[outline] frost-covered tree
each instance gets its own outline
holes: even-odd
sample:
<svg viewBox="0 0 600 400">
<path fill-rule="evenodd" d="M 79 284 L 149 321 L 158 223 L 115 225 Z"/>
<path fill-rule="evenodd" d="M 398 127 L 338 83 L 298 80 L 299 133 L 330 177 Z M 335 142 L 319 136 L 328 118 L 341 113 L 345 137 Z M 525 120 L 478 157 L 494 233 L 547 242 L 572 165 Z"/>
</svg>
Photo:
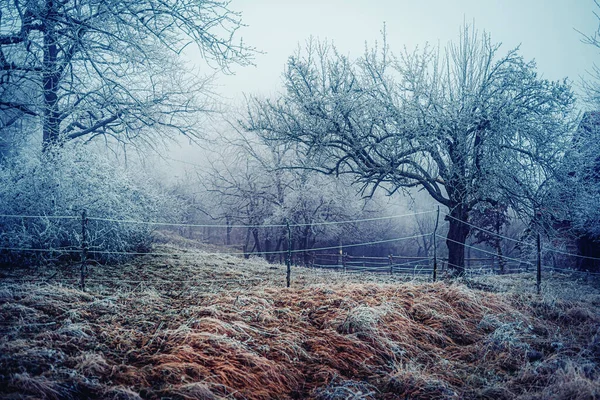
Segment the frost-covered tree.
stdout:
<svg viewBox="0 0 600 400">
<path fill-rule="evenodd" d="M 554 223 L 562 229 L 562 239 L 572 239 L 576 241 L 580 255 L 576 261 L 579 268 L 586 270 L 600 270 L 600 133 L 600 69 L 598 65 L 593 65 L 587 79 L 583 80 L 585 106 L 589 110 L 583 114 L 568 151 L 560 165 L 560 176 L 552 182 L 544 197 L 547 208 L 552 209 L 556 217 Z M 600 50 L 600 23 L 592 35 L 583 34 L 583 42 Z M 600 3 L 596 1 L 596 9 L 600 8 Z M 600 15 L 596 13 L 596 18 L 600 21 Z"/>
<path fill-rule="evenodd" d="M 591 108 L 596 110 L 600 109 L 600 66 L 596 65 L 592 65 L 587 77 L 588 78 L 583 80 L 583 85 L 585 97 Z M 600 49 L 600 15 L 597 11 L 593 13 L 598 21 L 598 25 L 595 32 L 591 34 L 582 33 L 582 39 L 583 43 L 587 44 L 596 48 L 596 49 Z M 600 11 L 600 2 L 595 0 L 596 9 Z"/>
<path fill-rule="evenodd" d="M 270 251 L 270 243 L 271 231 L 263 244 L 261 238 L 261 231 L 258 227 L 264 225 L 268 221 L 279 224 L 283 221 L 272 222 L 273 206 L 281 201 L 281 188 L 277 179 L 273 180 L 255 159 L 249 158 L 247 154 L 238 147 L 227 148 L 216 160 L 211 160 L 211 168 L 201 176 L 201 180 L 211 199 L 207 213 L 217 220 L 225 222 L 228 226 L 233 225 L 247 226 L 245 239 L 243 247 L 245 253 Z M 277 240 L 277 251 L 281 246 L 281 240 Z M 249 248 L 250 241 L 253 240 L 253 248 Z"/>
<path fill-rule="evenodd" d="M 244 248 L 247 253 L 266 253 L 282 250 L 286 244 L 287 230 L 283 227 L 270 227 L 270 225 L 292 225 L 295 249 L 311 249 L 319 238 L 329 238 L 334 235 L 338 238 L 340 234 L 338 226 L 319 226 L 314 223 L 347 219 L 360 211 L 362 201 L 354 197 L 350 190 L 336 181 L 307 170 L 296 170 L 284 169 L 286 159 L 295 157 L 293 148 L 283 145 L 265 146 L 246 138 L 233 144 L 230 142 L 223 154 L 212 162 L 212 167 L 201 177 L 206 189 L 215 199 L 210 213 L 217 219 L 223 220 L 228 224 L 248 226 L 244 243 Z"/>
<path fill-rule="evenodd" d="M 304 165 L 327 174 L 350 174 L 371 193 L 381 186 L 390 193 L 407 188 L 421 187 L 435 200 L 448 208 L 448 235 L 449 265 L 461 272 L 464 267 L 464 244 L 469 232 L 468 223 L 472 209 L 483 201 L 493 205 L 502 200 L 511 205 L 544 181 L 562 150 L 562 143 L 568 137 L 573 101 L 571 89 L 566 82 L 551 82 L 538 76 L 533 62 L 526 62 L 515 49 L 503 55 L 489 37 L 465 26 L 457 43 L 451 43 L 445 48 L 402 53 L 396 57 L 390 52 L 384 36 L 383 47 L 367 49 L 361 58 L 351 59 L 339 53 L 332 45 L 310 41 L 307 47 L 289 58 L 284 75 L 285 90 L 278 98 L 269 100 L 251 98 L 248 103 L 248 116 L 242 123 L 244 128 L 272 141 L 294 143 L 305 156 Z"/>
<path fill-rule="evenodd" d="M 471 221 L 473 225 L 482 229 L 473 229 L 471 233 L 474 240 L 474 244 L 478 244 L 485 243 L 495 248 L 498 256 L 498 262 L 501 273 L 505 272 L 506 263 L 503 257 L 502 250 L 502 244 L 503 228 L 509 225 L 510 221 L 507 206 L 500 204 L 493 207 L 488 204 L 483 203 L 473 209 L 471 216 Z"/>
<path fill-rule="evenodd" d="M 21 156 L 0 164 L 0 219 L 0 263 L 27 264 L 41 260 L 79 258 L 79 254 L 68 252 L 81 247 L 81 214 L 84 209 L 90 218 L 88 225 L 88 244 L 91 256 L 97 260 L 112 261 L 122 258 L 121 252 L 134 252 L 147 251 L 151 245 L 154 226 L 143 224 L 119 223 L 94 219 L 157 221 L 178 221 L 183 203 L 169 194 L 139 166 L 126 169 L 111 156 L 105 155 L 89 146 L 74 142 L 66 143 L 61 151 L 55 148 L 28 156 Z M 31 252 L 22 249 L 43 250 Z M 6 215 L 23 216 L 19 217 L 6 217 Z"/>
<path fill-rule="evenodd" d="M 581 257 L 576 260 L 579 267 L 583 269 L 593 270 L 600 270 L 600 112 L 585 112 L 574 136 L 570 148 L 561 164 L 561 176 L 554 183 L 553 190 L 546 198 L 546 202 L 555 216 L 555 224 L 567 231 L 562 233 L 563 238 L 573 238 L 577 243 Z"/>
<path fill-rule="evenodd" d="M 267 259 L 276 259 L 268 253 L 286 250 L 288 233 L 285 224 L 291 224 L 293 248 L 297 250 L 308 250 L 325 245 L 336 246 L 341 242 L 345 244 L 398 236 L 397 221 L 378 221 L 371 224 L 365 222 L 358 224 L 329 224 L 330 222 L 343 221 L 384 215 L 385 208 L 372 199 L 366 200 L 361 198 L 347 180 L 340 180 L 306 169 L 287 169 L 290 161 L 298 157 L 294 148 L 288 144 L 263 143 L 250 133 L 222 145 L 223 153 L 213 160 L 211 168 L 200 175 L 200 179 L 207 191 L 204 201 L 206 211 L 215 219 L 230 225 L 241 225 L 247 227 L 243 241 L 246 253 L 267 253 Z M 304 261 L 308 263 L 308 252 L 306 252 Z"/>
<path fill-rule="evenodd" d="M 166 0 L 162 1 L 144 0 L 7 0 L 0 3 L 0 134 L 7 135 L 3 129 L 25 120 L 34 121 L 37 132 L 42 135 L 44 146 L 78 138 L 88 141 L 96 137 L 124 142 L 138 141 L 153 144 L 162 138 L 179 133 L 190 136 L 199 135 L 198 113 L 210 109 L 205 97 L 207 81 L 190 72 L 178 56 L 189 45 L 196 45 L 207 62 L 221 68 L 228 68 L 232 63 L 247 64 L 252 52 L 242 43 L 235 43 L 234 36 L 241 24 L 240 15 L 230 10 L 227 1 Z"/>
</svg>

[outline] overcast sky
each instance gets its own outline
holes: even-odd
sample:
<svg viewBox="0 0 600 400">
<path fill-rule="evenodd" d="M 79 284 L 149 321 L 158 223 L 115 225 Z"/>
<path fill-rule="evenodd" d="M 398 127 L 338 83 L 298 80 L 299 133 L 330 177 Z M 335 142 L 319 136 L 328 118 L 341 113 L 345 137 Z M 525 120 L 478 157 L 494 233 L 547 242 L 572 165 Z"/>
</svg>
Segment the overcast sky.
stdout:
<svg viewBox="0 0 600 400">
<path fill-rule="evenodd" d="M 502 42 L 501 55 L 520 44 L 522 55 L 528 60 L 536 59 L 538 71 L 543 77 L 554 80 L 568 77 L 578 86 L 581 77 L 596 64 L 600 65 L 600 50 L 581 42 L 582 36 L 578 31 L 592 35 L 598 27 L 598 19 L 594 14 L 600 10 L 591 0 L 359 0 L 231 0 L 230 9 L 242 12 L 242 20 L 247 26 L 239 31 L 245 42 L 263 52 L 255 57 L 255 66 L 234 68 L 235 75 L 219 76 L 215 90 L 233 104 L 242 105 L 243 93 L 268 95 L 281 88 L 281 76 L 288 57 L 310 36 L 332 40 L 342 53 L 355 57 L 362 55 L 366 41 L 371 44 L 381 38 L 381 30 L 385 21 L 391 51 L 400 52 L 404 46 L 410 49 L 427 43 L 444 45 L 457 38 L 463 22 L 474 23 L 477 29 L 490 32 L 493 42 Z M 197 148 L 184 143 L 172 149 L 171 158 L 202 164 L 204 157 Z M 170 167 L 179 170 L 186 165 L 171 163 Z"/>
<path fill-rule="evenodd" d="M 307 0 L 299 1 L 277 0 L 231 0 L 230 9 L 242 12 L 242 19 L 247 26 L 240 32 L 245 42 L 266 53 L 257 55 L 255 67 L 235 68 L 236 76 L 220 77 L 218 90 L 228 98 L 237 99 L 242 92 L 267 94 L 280 87 L 281 75 L 287 59 L 301 43 L 311 36 L 333 40 L 340 51 L 351 56 L 361 56 L 366 41 L 372 43 L 381 37 L 380 32 L 385 21 L 391 49 L 399 52 L 405 45 L 410 49 L 426 43 L 445 45 L 449 40 L 456 40 L 463 21 L 474 22 L 477 29 L 486 31 L 492 35 L 492 40 L 503 44 L 501 54 L 519 45 L 527 60 L 536 59 L 540 74 L 549 79 L 571 78 L 575 82 L 591 68 L 594 62 L 600 63 L 600 51 L 581 42 L 581 36 L 576 30 L 589 34 L 594 33 L 599 23 L 593 11 L 600 11 L 592 0 L 418 0 Z"/>
</svg>

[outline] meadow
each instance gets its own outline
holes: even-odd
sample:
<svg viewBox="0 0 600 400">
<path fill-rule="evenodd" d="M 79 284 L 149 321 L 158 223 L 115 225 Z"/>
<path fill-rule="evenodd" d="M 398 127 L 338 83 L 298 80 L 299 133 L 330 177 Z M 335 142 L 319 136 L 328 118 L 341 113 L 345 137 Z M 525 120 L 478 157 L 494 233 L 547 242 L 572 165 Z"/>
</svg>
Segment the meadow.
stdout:
<svg viewBox="0 0 600 400">
<path fill-rule="evenodd" d="M 256 258 L 248 259 L 162 245 L 159 250 L 176 256 L 143 256 L 121 265 L 90 267 L 85 292 L 78 288 L 78 265 L 43 269 L 3 269 L 0 273 L 0 398 L 14 399 L 330 399 L 600 399 L 600 281 L 591 277 L 556 274 L 544 276 L 541 296 L 536 294 L 534 274 L 495 275 L 430 282 L 423 276 L 347 273 L 297 267 L 292 270 L 292 288 L 285 288 L 285 267 Z"/>
</svg>

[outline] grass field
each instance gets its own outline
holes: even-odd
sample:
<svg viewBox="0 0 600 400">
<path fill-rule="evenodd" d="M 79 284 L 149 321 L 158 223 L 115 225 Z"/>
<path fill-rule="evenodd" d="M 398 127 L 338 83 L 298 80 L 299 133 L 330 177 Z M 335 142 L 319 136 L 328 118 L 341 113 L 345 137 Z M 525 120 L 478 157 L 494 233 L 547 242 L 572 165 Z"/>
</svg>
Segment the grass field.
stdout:
<svg viewBox="0 0 600 400">
<path fill-rule="evenodd" d="M 185 255 L 139 257 L 129 264 L 107 267 L 91 267 L 86 292 L 77 289 L 78 267 L 37 270 L 2 270 L 0 282 L 0 398 L 13 399 L 306 399 L 600 399 L 600 282 L 563 275 L 545 276 L 542 296 L 536 295 L 534 277 L 530 274 L 484 277 L 466 280 L 431 283 L 406 276 L 351 274 L 295 268 L 291 288 L 285 288 L 285 267 L 268 264 L 259 259 L 248 260 L 187 250 Z M 162 246 L 160 252 L 175 252 L 173 248 Z"/>
</svg>

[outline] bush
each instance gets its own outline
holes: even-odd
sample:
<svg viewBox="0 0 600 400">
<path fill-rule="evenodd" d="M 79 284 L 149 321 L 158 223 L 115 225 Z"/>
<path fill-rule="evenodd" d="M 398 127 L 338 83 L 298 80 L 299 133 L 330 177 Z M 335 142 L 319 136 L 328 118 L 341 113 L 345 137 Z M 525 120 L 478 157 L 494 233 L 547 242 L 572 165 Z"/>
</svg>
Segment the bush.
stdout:
<svg viewBox="0 0 600 400">
<path fill-rule="evenodd" d="M 67 144 L 62 148 L 50 150 L 42 154 L 22 156 L 0 165 L 0 214 L 24 216 L 19 218 L 0 216 L 0 263 L 27 265 L 43 262 L 51 262 L 80 257 L 74 250 L 79 249 L 82 241 L 81 214 L 85 209 L 90 220 L 87 224 L 89 256 L 103 262 L 121 260 L 126 255 L 114 253 L 131 252 L 144 252 L 150 248 L 154 226 L 146 224 L 103 221 L 94 218 L 144 221 L 177 220 L 180 207 L 174 199 L 162 192 L 159 186 L 138 167 L 135 171 L 123 167 L 113 159 L 81 144 Z M 22 249 L 35 249 L 38 251 L 26 251 Z M 57 218 L 65 215 L 71 218 Z"/>
</svg>

